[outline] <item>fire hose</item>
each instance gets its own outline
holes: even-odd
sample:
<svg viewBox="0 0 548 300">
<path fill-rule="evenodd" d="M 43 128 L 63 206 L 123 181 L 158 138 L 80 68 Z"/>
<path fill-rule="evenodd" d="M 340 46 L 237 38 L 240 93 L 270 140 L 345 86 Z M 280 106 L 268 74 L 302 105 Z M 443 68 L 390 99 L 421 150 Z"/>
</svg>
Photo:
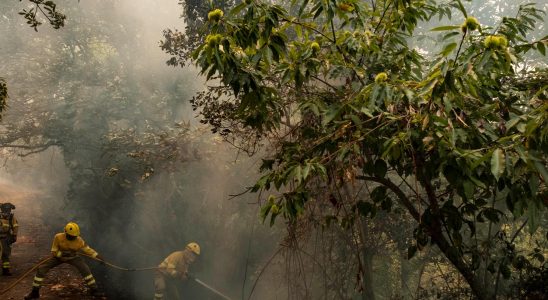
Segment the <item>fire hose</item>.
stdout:
<svg viewBox="0 0 548 300">
<path fill-rule="evenodd" d="M 210 286 L 200 280 L 196 278 L 193 278 L 195 282 L 196 282 L 202 286 L 216 294 L 221 297 L 227 300 L 231 300 L 231 299 L 217 290 Z"/>
<path fill-rule="evenodd" d="M 1 291 L 0 290 L 0 295 L 3 295 L 14 287 L 20 282 L 29 274 L 48 261 L 54 258 L 52 257 L 51 256 L 41 260 L 39 263 L 35 264 L 32 268 L 27 271 L 14 282 L 8 286 L 8 287 Z"/>
<path fill-rule="evenodd" d="M 51 256 L 46 258 L 45 258 L 40 261 L 30 269 L 22 275 L 15 281 L 6 288 L 0 292 L 0 296 L 6 293 L 18 284 L 28 275 L 39 267 L 44 264 L 48 261 L 55 258 Z M 146 271 L 160 269 L 157 267 L 135 268 L 124 268 L 100 259 L 82 253 L 81 256 L 88 257 L 97 261 L 105 265 L 118 270 L 125 271 L 131 271 L 129 272 L 138 271 Z M 230 298 L 202 281 L 194 277 L 191 277 L 193 280 L 202 286 L 226 300 L 232 300 Z"/>
</svg>

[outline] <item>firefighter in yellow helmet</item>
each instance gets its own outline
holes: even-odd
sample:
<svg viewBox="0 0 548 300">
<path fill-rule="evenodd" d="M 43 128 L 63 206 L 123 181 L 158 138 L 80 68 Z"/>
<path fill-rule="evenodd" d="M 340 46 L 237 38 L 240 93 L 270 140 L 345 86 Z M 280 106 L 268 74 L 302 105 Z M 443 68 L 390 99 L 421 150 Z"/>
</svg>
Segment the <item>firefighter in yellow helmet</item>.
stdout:
<svg viewBox="0 0 548 300">
<path fill-rule="evenodd" d="M 158 300 L 163 299 L 166 288 L 166 284 L 169 279 L 177 279 L 183 281 L 187 280 L 191 276 L 189 273 L 189 267 L 196 259 L 200 254 L 200 247 L 196 242 L 191 242 L 186 246 L 184 250 L 171 253 L 158 267 L 158 269 L 155 273 L 154 283 L 155 289 L 155 293 L 154 300 Z"/>
<path fill-rule="evenodd" d="M 12 212 L 15 207 L 12 203 L 4 203 L 0 205 L 0 243 L 2 266 L 2 274 L 7 276 L 11 275 L 10 268 L 11 245 L 16 242 L 17 238 L 18 230 L 18 224 L 17 220 Z"/>
<path fill-rule="evenodd" d="M 32 290 L 24 299 L 39 299 L 39 290 L 47 272 L 51 269 L 61 264 L 66 263 L 76 267 L 82 276 L 92 295 L 99 294 L 96 282 L 88 266 L 82 257 L 77 255 L 80 252 L 88 256 L 96 258 L 103 261 L 96 251 L 89 247 L 80 236 L 80 228 L 75 222 L 69 222 L 64 229 L 64 233 L 59 233 L 55 235 L 52 246 L 51 251 L 53 258 L 48 261 L 39 267 L 33 281 L 33 286 Z"/>
</svg>

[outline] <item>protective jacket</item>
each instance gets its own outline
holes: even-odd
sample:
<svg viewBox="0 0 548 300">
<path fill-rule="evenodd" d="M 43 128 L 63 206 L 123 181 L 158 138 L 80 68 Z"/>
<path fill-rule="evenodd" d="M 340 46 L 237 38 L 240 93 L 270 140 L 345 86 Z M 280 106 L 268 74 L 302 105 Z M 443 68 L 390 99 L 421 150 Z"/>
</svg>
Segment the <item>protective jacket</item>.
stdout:
<svg viewBox="0 0 548 300">
<path fill-rule="evenodd" d="M 54 256 L 60 258 L 68 258 L 68 259 L 76 257 L 77 253 L 81 252 L 87 255 L 95 258 L 98 254 L 97 252 L 87 245 L 81 237 L 77 237 L 73 240 L 68 240 L 65 233 L 59 233 L 55 235 L 52 246 L 51 251 Z"/>
<path fill-rule="evenodd" d="M 186 279 L 190 264 L 195 260 L 194 254 L 188 248 L 183 250 L 174 252 L 167 257 L 159 266 L 159 271 L 164 274 L 174 278 Z"/>
<path fill-rule="evenodd" d="M 9 236 L 16 237 L 18 232 L 18 228 L 19 226 L 17 220 L 13 214 L 12 213 L 8 214 L 0 213 L 0 221 L 1 225 L 0 232 L 0 237 L 1 239 L 9 237 Z"/>
</svg>

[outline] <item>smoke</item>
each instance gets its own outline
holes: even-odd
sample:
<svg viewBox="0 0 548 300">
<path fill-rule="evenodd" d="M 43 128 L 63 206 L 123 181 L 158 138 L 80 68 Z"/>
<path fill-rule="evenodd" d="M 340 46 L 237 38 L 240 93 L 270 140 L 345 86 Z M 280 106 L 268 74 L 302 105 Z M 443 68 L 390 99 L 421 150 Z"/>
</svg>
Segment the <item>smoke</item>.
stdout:
<svg viewBox="0 0 548 300">
<path fill-rule="evenodd" d="M 196 276 L 234 298 L 247 294 L 258 270 L 275 250 L 280 233 L 260 224 L 255 196 L 243 196 L 232 199 L 228 195 L 242 193 L 255 177 L 256 164 L 253 160 L 240 156 L 205 129 L 199 128 L 187 101 L 204 84 L 193 69 L 174 69 L 164 65 L 168 57 L 158 48 L 162 30 L 169 27 L 183 28 L 184 24 L 179 15 L 181 10 L 175 1 L 126 1 L 56 1 L 58 8 L 68 15 L 66 27 L 56 31 L 42 24 L 36 34 L 17 13 L 23 7 L 17 2 L 1 4 L 0 20 L 3 32 L 0 38 L 0 74 L 7 78 L 10 91 L 10 107 L 1 126 L 6 135 L 1 144 L 33 145 L 33 149 L 13 149 L 3 152 L 3 157 L 9 159 L 2 170 L 2 176 L 26 188 L 39 190 L 44 194 L 41 209 L 52 236 L 68 221 L 77 221 L 81 226 L 83 238 L 110 262 L 129 268 L 156 266 L 170 253 L 181 249 L 192 240 L 202 245 L 202 254 L 192 269 Z M 139 139 L 146 139 L 154 132 L 174 133 L 173 125 L 190 121 L 190 129 L 184 151 L 190 153 L 183 160 L 167 163 L 151 171 L 154 161 L 142 163 L 128 156 L 128 148 L 115 149 L 116 136 L 130 133 Z M 152 272 L 129 273 L 105 268 L 92 262 L 92 269 L 100 284 L 112 299 L 150 299 L 153 293 Z M 181 292 L 191 299 L 216 299 L 213 294 L 194 284 L 187 284 Z M 34 154 L 17 159 L 18 154 L 26 155 L 36 150 Z M 42 152 L 40 146 L 54 144 Z M 107 174 L 107 170 L 120 170 L 111 175 Z M 49 244 L 42 251 L 49 253 Z M 146 171 L 151 176 L 142 178 Z"/>
</svg>

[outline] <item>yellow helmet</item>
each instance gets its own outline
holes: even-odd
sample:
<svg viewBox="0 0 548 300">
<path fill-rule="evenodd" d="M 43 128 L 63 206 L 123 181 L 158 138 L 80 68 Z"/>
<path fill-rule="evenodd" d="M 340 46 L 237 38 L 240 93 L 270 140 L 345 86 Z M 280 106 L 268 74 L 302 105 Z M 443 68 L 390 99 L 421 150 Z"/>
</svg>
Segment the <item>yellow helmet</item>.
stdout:
<svg viewBox="0 0 548 300">
<path fill-rule="evenodd" d="M 72 222 L 69 222 L 65 227 L 64 229 L 66 234 L 77 237 L 80 236 L 80 231 L 79 227 L 76 223 Z"/>
<path fill-rule="evenodd" d="M 195 253 L 196 255 L 200 255 L 200 247 L 197 243 L 193 242 L 190 243 L 185 247 Z"/>
</svg>

